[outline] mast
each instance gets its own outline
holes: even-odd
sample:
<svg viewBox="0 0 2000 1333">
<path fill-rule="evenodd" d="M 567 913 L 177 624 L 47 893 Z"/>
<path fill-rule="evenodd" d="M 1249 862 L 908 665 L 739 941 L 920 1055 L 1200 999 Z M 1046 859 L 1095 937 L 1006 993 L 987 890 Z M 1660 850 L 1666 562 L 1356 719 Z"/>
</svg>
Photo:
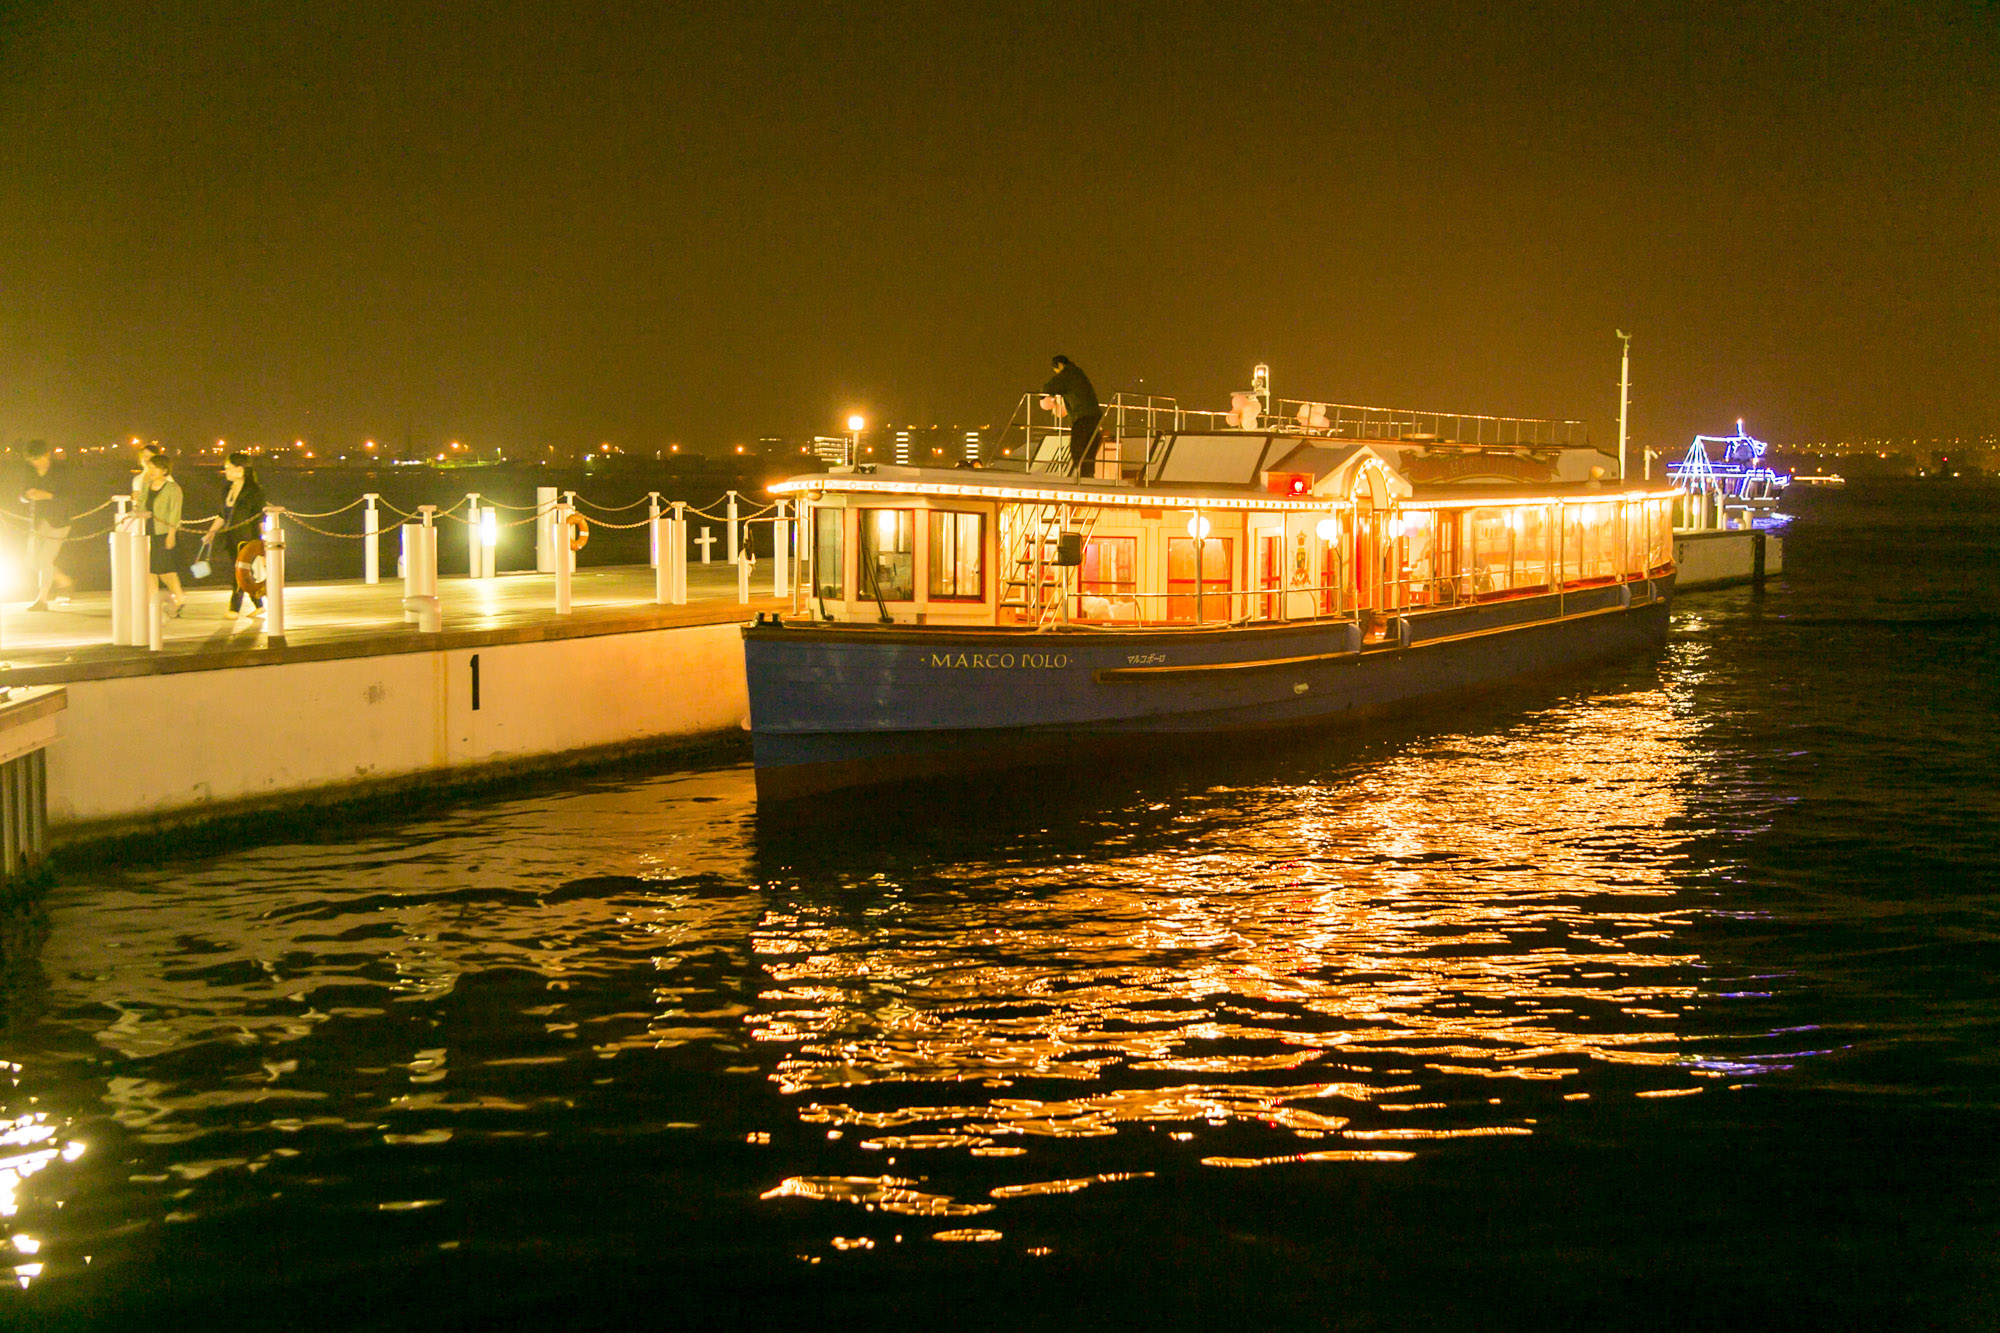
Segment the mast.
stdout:
<svg viewBox="0 0 2000 1333">
<path fill-rule="evenodd" d="M 1621 482 L 1625 480 L 1627 473 L 1627 437 L 1629 394 L 1629 351 L 1630 335 L 1621 330 L 1616 332 L 1623 344 L 1621 360 L 1621 393 L 1619 423 L 1619 478 Z"/>
</svg>

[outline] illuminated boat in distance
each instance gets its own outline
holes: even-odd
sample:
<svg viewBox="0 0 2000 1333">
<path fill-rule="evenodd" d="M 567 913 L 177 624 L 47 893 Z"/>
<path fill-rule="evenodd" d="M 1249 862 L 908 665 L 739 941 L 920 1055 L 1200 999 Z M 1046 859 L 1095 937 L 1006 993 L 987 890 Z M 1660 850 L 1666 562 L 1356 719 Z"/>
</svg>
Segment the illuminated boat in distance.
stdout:
<svg viewBox="0 0 2000 1333">
<path fill-rule="evenodd" d="M 1690 499 L 1708 498 L 1711 504 L 1762 511 L 1774 510 L 1782 492 L 1793 477 L 1777 471 L 1764 462 L 1769 445 L 1748 435 L 1740 418 L 1733 436 L 1696 436 L 1682 461 L 1666 465 L 1668 475 Z"/>
<path fill-rule="evenodd" d="M 1114 399 L 1105 412 L 1105 445 L 1093 477 L 1071 478 L 1062 423 L 1036 424 L 1032 398 L 1015 413 L 1000 467 L 839 466 L 770 487 L 798 505 L 801 563 L 791 616 L 762 618 L 743 629 L 756 777 L 761 797 L 779 798 L 976 767 L 1068 760 L 1093 742 L 1327 726 L 1662 644 L 1675 577 L 1671 483 L 1604 480 L 1608 457 L 1570 439 L 1581 423 L 1388 411 L 1323 403 L 1273 404 L 1262 387 L 1223 413 L 1190 412 L 1163 398 Z"/>
</svg>

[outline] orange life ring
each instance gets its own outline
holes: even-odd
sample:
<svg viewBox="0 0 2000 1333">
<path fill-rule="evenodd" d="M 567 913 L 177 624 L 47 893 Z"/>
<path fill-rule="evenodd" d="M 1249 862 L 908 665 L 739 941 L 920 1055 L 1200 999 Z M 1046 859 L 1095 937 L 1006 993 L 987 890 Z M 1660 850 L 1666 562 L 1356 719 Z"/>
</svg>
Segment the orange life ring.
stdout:
<svg viewBox="0 0 2000 1333">
<path fill-rule="evenodd" d="M 569 528 L 569 547 L 572 552 L 583 550 L 589 539 L 590 527 L 586 518 L 578 512 L 571 512 L 567 517 L 566 522 Z"/>
<path fill-rule="evenodd" d="M 259 572 L 258 566 L 263 561 L 265 550 L 262 539 L 254 539 L 238 545 L 235 562 L 235 582 L 237 587 L 252 598 L 260 599 L 266 594 L 265 581 Z"/>
</svg>

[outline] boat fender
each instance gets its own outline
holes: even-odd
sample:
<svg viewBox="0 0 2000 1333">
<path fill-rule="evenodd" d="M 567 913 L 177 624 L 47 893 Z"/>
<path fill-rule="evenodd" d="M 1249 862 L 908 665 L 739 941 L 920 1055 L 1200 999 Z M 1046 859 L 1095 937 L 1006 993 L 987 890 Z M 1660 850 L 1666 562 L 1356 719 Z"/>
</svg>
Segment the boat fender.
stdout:
<svg viewBox="0 0 2000 1333">
<path fill-rule="evenodd" d="M 1620 608 L 1629 610 L 1632 604 L 1632 585 L 1627 583 L 1620 586 Z"/>
<path fill-rule="evenodd" d="M 1339 645 L 1335 651 L 1351 655 L 1359 654 L 1362 649 L 1362 635 L 1359 625 L 1351 623 L 1339 626 Z"/>
<path fill-rule="evenodd" d="M 1397 641 L 1400 648 L 1406 650 L 1411 647 L 1412 633 L 1410 622 L 1406 617 L 1398 617 L 1396 630 Z"/>
</svg>

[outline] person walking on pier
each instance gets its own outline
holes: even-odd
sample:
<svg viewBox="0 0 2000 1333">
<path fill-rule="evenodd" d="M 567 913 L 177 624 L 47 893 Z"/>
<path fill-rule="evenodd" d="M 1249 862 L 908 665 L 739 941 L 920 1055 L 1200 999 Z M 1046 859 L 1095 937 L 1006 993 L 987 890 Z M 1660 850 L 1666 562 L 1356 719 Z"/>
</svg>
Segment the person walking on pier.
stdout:
<svg viewBox="0 0 2000 1333">
<path fill-rule="evenodd" d="M 1076 477 L 1093 476 L 1099 442 L 1098 430 L 1103 411 L 1088 378 L 1066 355 L 1055 355 L 1052 360 L 1053 375 L 1042 389 L 1047 398 L 1061 398 L 1070 427 L 1070 448 Z"/>
<path fill-rule="evenodd" d="M 140 491 L 139 511 L 146 515 L 149 538 L 149 569 L 151 590 L 154 597 L 163 583 L 174 600 L 168 616 L 179 616 L 184 602 L 179 573 L 178 535 L 183 511 L 183 491 L 172 475 L 173 458 L 169 450 L 157 449 L 147 458 Z"/>
<path fill-rule="evenodd" d="M 217 549 L 230 558 L 236 572 L 253 563 L 256 557 L 262 554 L 262 522 L 267 501 L 248 455 L 240 450 L 228 454 L 222 470 L 227 483 L 222 512 L 211 521 L 208 539 L 219 542 Z M 237 617 L 262 613 L 265 608 L 263 595 L 245 587 L 245 576 L 237 572 L 228 605 L 230 612 Z M 256 550 L 246 550 L 254 544 Z"/>
<path fill-rule="evenodd" d="M 45 611 L 50 608 L 52 591 L 57 594 L 53 601 L 66 602 L 74 581 L 58 565 L 57 560 L 70 529 L 74 512 L 74 498 L 66 468 L 56 465 L 51 448 L 45 441 L 31 441 L 24 450 L 30 472 L 20 497 L 31 505 L 30 529 L 37 575 L 37 592 L 29 611 Z"/>
</svg>

